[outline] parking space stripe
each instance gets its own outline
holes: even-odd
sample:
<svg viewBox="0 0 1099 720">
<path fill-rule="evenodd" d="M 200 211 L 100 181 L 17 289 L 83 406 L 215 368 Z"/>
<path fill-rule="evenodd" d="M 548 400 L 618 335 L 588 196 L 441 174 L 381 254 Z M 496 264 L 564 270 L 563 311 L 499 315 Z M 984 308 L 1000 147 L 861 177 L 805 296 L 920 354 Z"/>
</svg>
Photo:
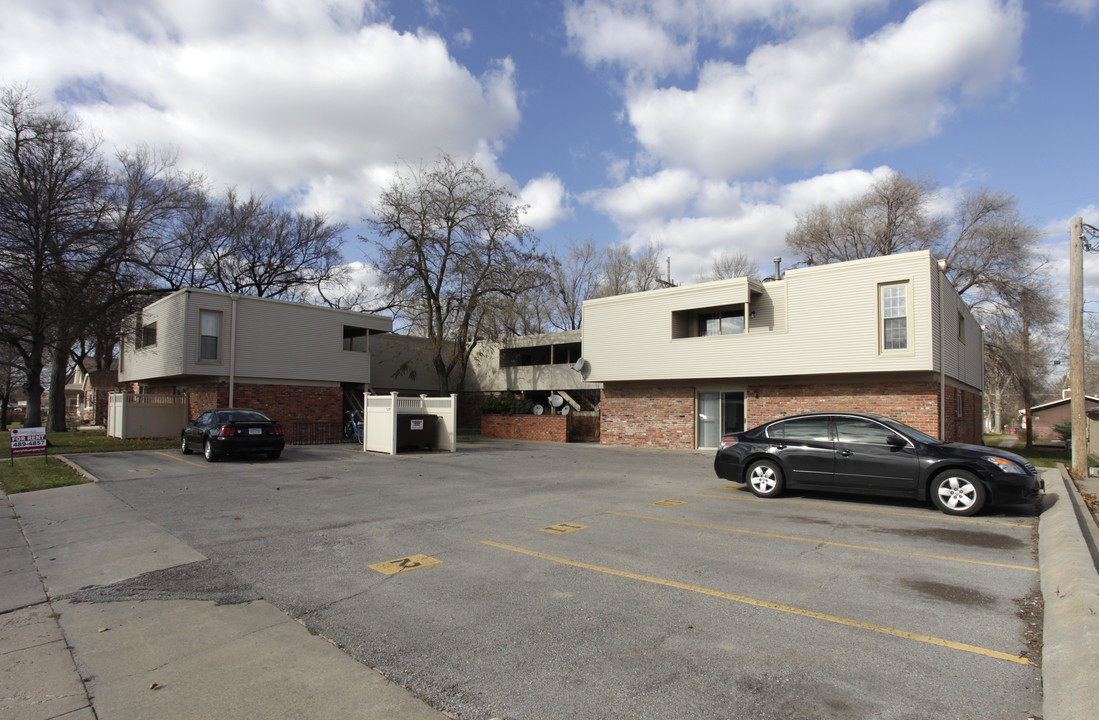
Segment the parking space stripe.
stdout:
<svg viewBox="0 0 1099 720">
<path fill-rule="evenodd" d="M 1006 522 L 969 517 L 952 516 L 941 513 L 929 515 L 850 507 L 843 507 L 845 511 L 890 515 L 921 519 L 931 519 L 1002 526 L 1018 529 L 1034 529 L 1034 524 L 1026 521 L 1016 522 Z M 786 504 L 825 509 L 835 509 L 835 506 L 781 499 L 769 498 L 759 498 L 754 496 L 738 497 L 727 495 L 716 495 L 700 493 L 696 493 L 695 496 L 740 501 L 752 501 L 773 504 Z"/>
<path fill-rule="evenodd" d="M 481 540 L 483 544 L 500 549 L 518 553 L 568 566 L 706 595 L 758 607 L 871 631 L 1024 665 L 1032 664 L 1027 658 L 1003 652 L 935 637 L 780 604 L 670 580 L 575 561 L 489 540 Z"/>
<path fill-rule="evenodd" d="M 206 468 L 210 467 L 207 464 L 197 463 L 169 453 L 157 451 L 158 454 L 176 461 L 192 465 L 196 467 Z"/>
<path fill-rule="evenodd" d="M 608 514 L 639 519 L 669 523 L 722 531 L 813 543 L 823 545 L 924 557 L 934 559 L 1004 568 L 1009 569 L 1037 572 L 1039 568 L 962 558 L 958 557 L 908 551 L 838 542 L 814 538 L 786 535 L 781 534 L 685 521 L 613 511 L 608 511 Z"/>
</svg>

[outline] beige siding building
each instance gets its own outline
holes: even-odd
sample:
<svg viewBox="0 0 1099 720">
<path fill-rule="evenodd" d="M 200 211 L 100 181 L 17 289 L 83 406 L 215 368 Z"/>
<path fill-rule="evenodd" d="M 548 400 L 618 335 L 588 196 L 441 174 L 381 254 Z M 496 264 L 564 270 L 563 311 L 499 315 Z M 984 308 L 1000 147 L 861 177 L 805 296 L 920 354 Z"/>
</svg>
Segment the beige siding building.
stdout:
<svg viewBox="0 0 1099 720">
<path fill-rule="evenodd" d="M 149 305 L 126 321 L 120 358 L 119 381 L 152 393 L 188 394 L 191 417 L 215 406 L 254 407 L 279 419 L 292 436 L 295 424 L 325 423 L 337 432 L 348 408 L 361 406 L 362 393 L 369 388 L 384 392 L 406 389 L 409 380 L 392 379 L 393 384 L 377 389 L 372 383 L 372 345 L 393 328 L 390 318 L 299 303 L 189 288 L 174 293 Z"/>
<path fill-rule="evenodd" d="M 839 409 L 880 412 L 941 437 L 979 442 L 983 365 L 982 330 L 928 251 L 789 270 L 781 278 L 763 282 L 741 278 L 593 300 L 584 303 L 583 355 L 590 368 L 589 381 L 603 383 L 602 434 L 603 442 L 670 447 L 716 447 L 722 435 L 796 412 Z"/>
</svg>

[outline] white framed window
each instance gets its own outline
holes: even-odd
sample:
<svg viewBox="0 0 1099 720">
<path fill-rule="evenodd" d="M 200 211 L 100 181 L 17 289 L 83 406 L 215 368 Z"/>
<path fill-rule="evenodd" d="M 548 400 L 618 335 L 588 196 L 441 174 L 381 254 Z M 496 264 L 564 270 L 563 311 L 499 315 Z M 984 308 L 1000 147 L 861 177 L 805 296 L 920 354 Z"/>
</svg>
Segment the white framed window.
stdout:
<svg viewBox="0 0 1099 720">
<path fill-rule="evenodd" d="M 910 342 L 909 301 L 909 283 L 907 281 L 879 285 L 880 348 L 882 352 L 900 351 L 909 349 Z"/>
<path fill-rule="evenodd" d="M 199 360 L 215 361 L 219 359 L 219 345 L 221 312 L 201 310 L 200 318 Z"/>
</svg>

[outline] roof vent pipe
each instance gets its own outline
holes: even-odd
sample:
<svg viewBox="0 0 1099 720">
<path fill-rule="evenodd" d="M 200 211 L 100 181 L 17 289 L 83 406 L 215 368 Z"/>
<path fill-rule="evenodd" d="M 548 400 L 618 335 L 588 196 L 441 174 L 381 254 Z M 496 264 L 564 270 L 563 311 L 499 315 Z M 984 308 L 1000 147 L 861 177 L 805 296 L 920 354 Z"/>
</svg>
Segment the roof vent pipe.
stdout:
<svg viewBox="0 0 1099 720">
<path fill-rule="evenodd" d="M 782 276 L 781 273 L 781 265 L 782 257 L 774 257 L 773 260 L 775 264 L 775 279 L 780 280 Z"/>
</svg>

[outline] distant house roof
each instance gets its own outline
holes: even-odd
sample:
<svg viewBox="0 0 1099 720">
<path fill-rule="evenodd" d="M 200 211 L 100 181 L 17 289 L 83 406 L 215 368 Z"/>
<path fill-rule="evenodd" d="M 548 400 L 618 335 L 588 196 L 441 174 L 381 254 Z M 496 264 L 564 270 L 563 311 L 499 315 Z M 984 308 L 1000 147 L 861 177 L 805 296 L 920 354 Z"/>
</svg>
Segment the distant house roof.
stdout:
<svg viewBox="0 0 1099 720">
<path fill-rule="evenodd" d="M 1032 412 L 1051 408 L 1070 403 L 1072 398 L 1064 398 L 1059 400 L 1048 402 L 1040 405 L 1036 405 L 1031 407 Z M 1099 404 L 1099 397 L 1085 395 L 1085 401 L 1092 403 Z"/>
</svg>

